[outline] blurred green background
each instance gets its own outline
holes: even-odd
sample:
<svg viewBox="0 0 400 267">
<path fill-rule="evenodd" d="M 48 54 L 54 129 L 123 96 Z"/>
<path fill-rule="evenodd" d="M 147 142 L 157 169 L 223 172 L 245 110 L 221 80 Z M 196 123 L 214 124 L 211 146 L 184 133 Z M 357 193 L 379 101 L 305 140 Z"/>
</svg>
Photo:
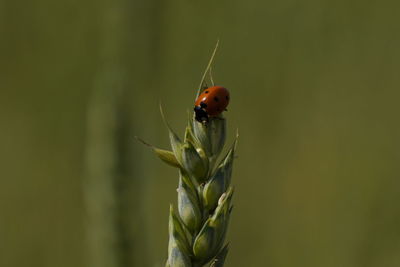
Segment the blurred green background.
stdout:
<svg viewBox="0 0 400 267">
<path fill-rule="evenodd" d="M 400 141 L 399 106 L 400 33 L 399 3 L 395 1 L 294 0 L 272 1 L 117 0 L 113 1 L 42 0 L 24 1 L 0 0 L 0 155 L 1 169 L 0 192 L 0 267 L 99 267 L 162 266 L 166 257 L 168 206 L 176 201 L 177 172 L 154 157 L 148 149 L 134 140 L 135 134 L 160 147 L 168 147 L 167 133 L 157 109 L 160 100 L 173 128 L 182 133 L 186 120 L 186 111 L 192 108 L 195 91 L 216 41 L 221 40 L 214 68 L 215 81 L 230 89 L 232 98 L 227 116 L 231 141 L 237 128 L 241 131 L 233 179 L 236 189 L 234 200 L 235 207 L 228 236 L 231 246 L 226 266 L 317 267 L 400 267 Z"/>
</svg>

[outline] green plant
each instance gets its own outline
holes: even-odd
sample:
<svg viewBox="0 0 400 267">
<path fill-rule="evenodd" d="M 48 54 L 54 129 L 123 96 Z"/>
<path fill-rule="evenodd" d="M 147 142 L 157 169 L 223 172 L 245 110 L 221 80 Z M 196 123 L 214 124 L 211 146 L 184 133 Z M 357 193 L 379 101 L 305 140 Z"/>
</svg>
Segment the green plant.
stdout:
<svg viewBox="0 0 400 267">
<path fill-rule="evenodd" d="M 158 157 L 171 166 L 178 168 L 179 172 L 177 214 L 172 205 L 170 206 L 169 225 L 169 239 L 167 267 L 199 267 L 203 266 L 218 267 L 223 266 L 228 250 L 228 244 L 225 244 L 225 238 L 232 209 L 231 205 L 233 190 L 231 183 L 232 164 L 234 159 L 237 137 L 225 156 L 219 161 L 219 157 L 223 149 L 226 138 L 226 121 L 223 116 L 213 117 L 206 123 L 201 123 L 197 121 L 190 115 L 183 140 L 174 132 L 166 121 L 162 108 L 161 113 L 168 130 L 172 151 L 160 149 L 141 141 L 152 149 Z M 212 84 L 213 82 L 210 70 L 218 43 L 203 76 L 197 95 L 205 88 L 205 75 L 209 72 Z"/>
</svg>

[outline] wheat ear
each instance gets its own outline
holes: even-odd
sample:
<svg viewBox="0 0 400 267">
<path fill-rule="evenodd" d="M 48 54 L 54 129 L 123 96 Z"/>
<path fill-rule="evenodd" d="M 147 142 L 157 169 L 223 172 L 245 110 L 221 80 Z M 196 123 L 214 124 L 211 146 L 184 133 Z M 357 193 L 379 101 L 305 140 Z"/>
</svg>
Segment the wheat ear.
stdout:
<svg viewBox="0 0 400 267">
<path fill-rule="evenodd" d="M 179 170 L 179 178 L 177 212 L 170 205 L 169 224 L 169 235 L 168 256 L 166 267 L 200 267 L 204 266 L 215 267 L 223 267 L 229 244 L 225 244 L 225 238 L 232 209 L 232 200 L 233 190 L 231 183 L 232 164 L 234 159 L 237 137 L 229 150 L 222 159 L 218 161 L 226 140 L 226 120 L 222 116 L 216 117 L 211 117 L 207 123 L 200 123 L 190 115 L 183 140 L 182 141 L 165 120 L 164 114 L 161 108 L 161 113 L 168 130 L 172 151 L 160 149 L 141 141 L 150 147 L 160 159 Z M 211 67 L 209 62 L 206 72 Z M 203 76 L 202 85 L 205 76 Z"/>
</svg>

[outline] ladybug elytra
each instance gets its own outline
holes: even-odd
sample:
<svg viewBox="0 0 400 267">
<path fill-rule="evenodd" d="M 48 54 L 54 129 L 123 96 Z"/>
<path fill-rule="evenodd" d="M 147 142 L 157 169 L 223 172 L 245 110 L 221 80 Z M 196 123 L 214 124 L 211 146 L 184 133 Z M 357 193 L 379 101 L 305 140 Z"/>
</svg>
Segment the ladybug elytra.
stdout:
<svg viewBox="0 0 400 267">
<path fill-rule="evenodd" d="M 225 110 L 229 103 L 230 97 L 229 92 L 226 88 L 219 86 L 214 86 L 206 89 L 202 92 L 196 100 L 194 109 L 195 113 L 195 119 L 200 122 L 208 122 L 209 117 L 214 117 L 219 115 Z"/>
</svg>

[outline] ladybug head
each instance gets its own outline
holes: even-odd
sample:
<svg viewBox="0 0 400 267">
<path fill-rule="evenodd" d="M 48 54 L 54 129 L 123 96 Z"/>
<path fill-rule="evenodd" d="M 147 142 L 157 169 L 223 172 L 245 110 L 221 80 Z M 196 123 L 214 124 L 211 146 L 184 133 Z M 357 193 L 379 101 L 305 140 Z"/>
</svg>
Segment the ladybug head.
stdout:
<svg viewBox="0 0 400 267">
<path fill-rule="evenodd" d="M 208 116 L 207 112 L 201 107 L 200 106 L 196 106 L 194 109 L 195 113 L 195 119 L 200 122 L 202 123 L 207 122 L 208 122 L 209 119 Z"/>
</svg>

